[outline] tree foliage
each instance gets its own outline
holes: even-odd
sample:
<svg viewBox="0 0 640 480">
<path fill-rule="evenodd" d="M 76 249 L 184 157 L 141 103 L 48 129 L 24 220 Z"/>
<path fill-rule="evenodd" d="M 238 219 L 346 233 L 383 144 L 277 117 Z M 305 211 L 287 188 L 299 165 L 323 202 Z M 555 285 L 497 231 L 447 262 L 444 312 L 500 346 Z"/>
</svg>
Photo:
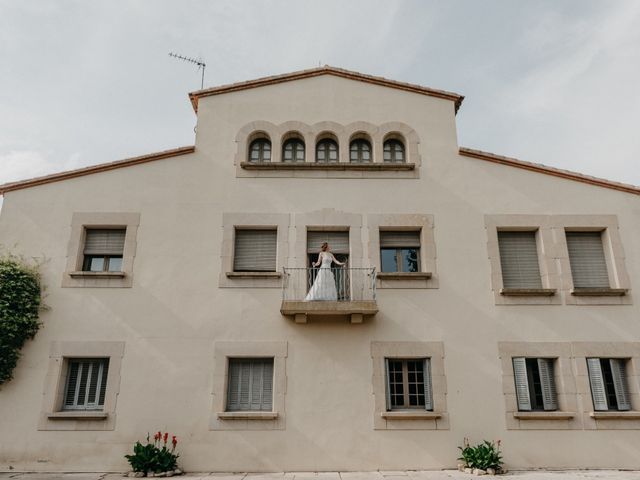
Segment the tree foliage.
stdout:
<svg viewBox="0 0 640 480">
<path fill-rule="evenodd" d="M 40 326 L 38 318 L 41 307 L 41 281 L 38 266 L 29 264 L 19 257 L 11 256 L 2 256 L 0 260 L 0 385 L 10 380 L 14 369 L 20 356 L 20 351 L 27 340 L 35 336 Z"/>
</svg>

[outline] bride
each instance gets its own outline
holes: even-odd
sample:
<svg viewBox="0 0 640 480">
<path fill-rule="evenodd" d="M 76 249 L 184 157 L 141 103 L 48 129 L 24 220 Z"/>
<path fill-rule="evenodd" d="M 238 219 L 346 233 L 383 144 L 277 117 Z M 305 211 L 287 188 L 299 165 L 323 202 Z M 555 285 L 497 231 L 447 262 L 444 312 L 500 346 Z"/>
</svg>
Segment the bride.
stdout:
<svg viewBox="0 0 640 480">
<path fill-rule="evenodd" d="M 333 262 L 340 266 L 346 265 L 346 262 L 342 263 L 338 261 L 330 251 L 328 243 L 324 242 L 321 246 L 321 251 L 319 254 L 317 262 L 313 264 L 313 268 L 320 266 L 313 284 L 304 301 L 314 301 L 318 300 L 327 301 L 337 301 L 337 293 L 335 279 L 330 267 Z"/>
</svg>

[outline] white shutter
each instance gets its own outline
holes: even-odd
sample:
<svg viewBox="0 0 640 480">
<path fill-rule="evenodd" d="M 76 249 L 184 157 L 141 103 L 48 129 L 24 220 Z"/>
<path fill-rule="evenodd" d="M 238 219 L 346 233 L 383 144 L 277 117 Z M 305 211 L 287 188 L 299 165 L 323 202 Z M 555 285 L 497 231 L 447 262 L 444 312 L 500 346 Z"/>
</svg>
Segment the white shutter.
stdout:
<svg viewBox="0 0 640 480">
<path fill-rule="evenodd" d="M 385 357 L 385 363 L 386 383 L 385 388 L 386 386 L 386 407 L 387 411 L 391 410 L 392 406 L 391 401 L 391 384 L 390 386 L 391 381 L 390 376 L 389 359 Z"/>
<path fill-rule="evenodd" d="M 329 244 L 331 252 L 335 254 L 349 254 L 349 231 L 307 231 L 307 253 L 320 253 L 322 243 L 326 242 Z"/>
<path fill-rule="evenodd" d="M 566 237 L 574 288 L 607 288 L 610 286 L 606 263 L 602 241 L 602 236 L 601 232 L 566 232 Z"/>
<path fill-rule="evenodd" d="M 63 410 L 101 410 L 104 404 L 106 389 L 109 360 L 107 357 L 102 359 L 77 359 L 69 360 L 69 364 L 63 406 Z"/>
<path fill-rule="evenodd" d="M 380 231 L 380 248 L 420 248 L 420 231 Z"/>
<path fill-rule="evenodd" d="M 267 271 L 271 272 L 276 271 L 277 237 L 277 230 L 249 230 L 237 229 L 235 233 L 234 270 L 239 272 L 246 271 Z"/>
<path fill-rule="evenodd" d="M 428 358 L 424 360 L 424 373 L 423 371 L 424 382 L 425 410 L 433 410 L 433 394 L 431 373 L 430 364 L 430 359 Z"/>
<path fill-rule="evenodd" d="M 93 229 L 87 228 L 85 234 L 84 254 L 89 255 L 123 255 L 126 229 Z"/>
<path fill-rule="evenodd" d="M 608 405 L 602 370 L 599 358 L 588 358 L 587 363 L 592 395 L 594 407 L 595 411 L 604 411 L 608 410 Z"/>
<path fill-rule="evenodd" d="M 625 411 L 631 409 L 630 399 L 627 386 L 626 365 L 626 361 L 623 359 L 611 359 L 609 360 L 613 378 L 618 410 Z"/>
<path fill-rule="evenodd" d="M 557 402 L 557 395 L 554 374 L 554 359 L 538 358 L 537 360 L 540 377 L 543 399 L 543 408 L 548 411 L 557 410 L 558 407 Z"/>
<path fill-rule="evenodd" d="M 527 374 L 526 365 L 526 359 L 523 357 L 516 357 L 512 359 L 513 365 L 517 399 L 518 407 L 519 411 L 529 411 L 532 409 L 531 405 Z"/>
<path fill-rule="evenodd" d="M 505 288 L 542 288 L 542 284 L 539 266 L 536 238 L 536 232 L 528 231 L 503 231 L 498 233 L 498 238 L 503 284 Z"/>
<path fill-rule="evenodd" d="M 229 359 L 227 406 L 227 411 L 271 411 L 273 403 L 273 359 Z"/>
</svg>

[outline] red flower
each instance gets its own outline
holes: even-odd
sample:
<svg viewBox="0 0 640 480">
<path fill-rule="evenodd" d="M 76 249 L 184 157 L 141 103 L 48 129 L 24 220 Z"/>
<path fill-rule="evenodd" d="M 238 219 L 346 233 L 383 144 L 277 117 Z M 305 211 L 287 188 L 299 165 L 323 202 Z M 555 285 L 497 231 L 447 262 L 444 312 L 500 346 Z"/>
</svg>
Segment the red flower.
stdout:
<svg viewBox="0 0 640 480">
<path fill-rule="evenodd" d="M 168 435 L 169 435 L 167 431 L 164 435 L 164 439 L 163 439 L 165 444 L 167 443 L 168 439 Z"/>
<path fill-rule="evenodd" d="M 162 435 L 162 434 L 159 430 L 154 436 L 154 440 L 156 440 L 157 441 L 161 439 Z"/>
<path fill-rule="evenodd" d="M 172 437 L 172 442 L 173 448 L 175 448 L 177 444 L 177 439 L 175 435 L 173 436 Z"/>
</svg>

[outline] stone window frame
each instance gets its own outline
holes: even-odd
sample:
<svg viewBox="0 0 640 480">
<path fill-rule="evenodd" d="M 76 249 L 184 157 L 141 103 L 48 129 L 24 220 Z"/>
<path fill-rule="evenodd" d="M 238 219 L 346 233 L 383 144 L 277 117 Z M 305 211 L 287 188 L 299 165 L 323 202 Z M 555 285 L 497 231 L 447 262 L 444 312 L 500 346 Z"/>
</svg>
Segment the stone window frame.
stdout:
<svg viewBox="0 0 640 480">
<path fill-rule="evenodd" d="M 577 394 L 579 403 L 582 407 L 580 412 L 585 430 L 640 430 L 640 342 L 572 342 L 572 354 L 575 365 Z M 628 360 L 626 372 L 632 411 L 616 411 L 598 412 L 594 409 L 586 359 L 591 357 L 604 358 L 619 358 Z"/>
<path fill-rule="evenodd" d="M 573 373 L 572 362 L 572 344 L 568 342 L 498 342 L 498 349 L 502 372 L 502 388 L 505 405 L 505 418 L 507 430 L 561 430 L 582 429 L 582 418 L 576 393 L 576 381 Z M 558 411 L 532 411 L 522 412 L 518 410 L 513 363 L 513 357 L 542 358 L 554 358 L 554 379 L 557 393 Z"/>
<path fill-rule="evenodd" d="M 439 282 L 436 263 L 437 253 L 435 244 L 434 221 L 434 216 L 427 214 L 370 214 L 366 216 L 369 235 L 369 263 L 376 268 L 377 274 L 376 278 L 377 288 L 385 289 L 434 289 L 439 288 Z M 381 269 L 380 246 L 380 230 L 416 230 L 420 228 L 420 260 L 421 272 L 413 273 L 383 273 Z"/>
<path fill-rule="evenodd" d="M 496 305 L 562 305 L 562 297 L 560 293 L 560 276 L 555 259 L 556 246 L 554 241 L 551 217 L 547 215 L 508 214 L 506 215 L 485 215 L 485 227 L 487 234 L 487 245 L 488 255 L 491 271 L 491 285 Z M 498 231 L 536 231 L 536 243 L 542 283 L 542 289 L 518 292 L 505 292 L 503 283 L 498 236 Z"/>
<path fill-rule="evenodd" d="M 137 246 L 137 235 L 140 222 L 140 213 L 130 212 L 73 212 L 70 230 L 70 238 L 67 249 L 66 266 L 61 285 L 64 288 L 82 287 L 89 288 L 131 288 L 133 284 L 133 267 Z M 126 228 L 121 272 L 88 272 L 82 271 L 84 243 L 87 228 Z"/>
<path fill-rule="evenodd" d="M 617 215 L 556 215 L 551 217 L 552 227 L 557 244 L 556 250 L 562 279 L 561 288 L 567 305 L 629 305 L 633 303 L 632 296 L 629 291 L 631 287 L 628 273 L 625 264 L 625 255 L 619 231 Z M 580 296 L 573 294 L 573 282 L 565 231 L 602 231 L 602 240 L 610 283 L 612 293 L 620 293 L 616 295 L 596 295 Z"/>
<path fill-rule="evenodd" d="M 282 273 L 288 261 L 290 214 L 258 213 L 223 213 L 223 236 L 221 244 L 221 267 L 219 275 L 219 288 L 282 288 Z M 234 262 L 235 234 L 236 228 L 249 229 L 277 229 L 276 272 L 234 272 Z"/>
<path fill-rule="evenodd" d="M 288 356 L 288 343 L 284 341 L 221 341 L 214 343 L 213 378 L 211 393 L 212 397 L 212 409 L 209 424 L 209 430 L 284 430 L 286 425 L 285 401 L 287 386 L 286 361 Z M 228 358 L 274 358 L 273 401 L 273 412 L 231 411 L 226 411 L 226 407 L 228 383 Z"/>
<path fill-rule="evenodd" d="M 277 178 L 290 177 L 313 178 L 419 178 L 419 173 L 422 162 L 419 150 L 420 139 L 414 129 L 402 122 L 388 122 L 378 125 L 362 121 L 353 122 L 346 125 L 331 121 L 323 121 L 310 125 L 300 121 L 288 121 L 278 125 L 268 121 L 259 120 L 249 123 L 240 129 L 235 140 L 237 145 L 234 161 L 236 169 L 236 177 L 254 177 Z M 246 161 L 250 140 L 257 133 L 268 136 L 272 143 L 271 161 L 256 165 Z M 316 142 L 328 133 L 338 142 L 339 156 L 337 163 L 319 164 L 315 162 Z M 370 139 L 372 146 L 372 163 L 351 163 L 349 157 L 350 138 L 363 134 Z M 306 153 L 304 162 L 282 162 L 282 144 L 293 132 L 304 140 Z M 405 162 L 385 163 L 383 159 L 383 143 L 387 138 L 394 138 L 403 142 L 405 149 Z"/>
<path fill-rule="evenodd" d="M 290 266 L 300 268 L 307 268 L 307 231 L 349 231 L 349 268 L 363 268 L 363 253 L 362 230 L 363 226 L 362 215 L 329 209 L 323 209 L 313 212 L 294 214 L 293 224 L 295 232 L 294 254 Z"/>
<path fill-rule="evenodd" d="M 53 341 L 50 345 L 50 351 L 47 374 L 44 382 L 42 407 L 37 430 L 68 431 L 107 431 L 115 429 L 117 399 L 120 389 L 122 361 L 126 343 L 122 341 Z M 69 360 L 76 358 L 109 358 L 109 369 L 103 411 L 86 411 L 82 410 L 62 411 L 68 370 Z"/>
<path fill-rule="evenodd" d="M 392 341 L 388 342 L 374 341 L 371 345 L 371 355 L 373 364 L 372 391 L 374 398 L 374 430 L 449 430 L 450 425 L 446 399 L 447 395 L 446 379 L 444 367 L 444 342 L 416 342 Z M 404 359 L 419 358 L 430 358 L 431 377 L 433 396 L 433 411 L 420 410 L 412 411 L 387 411 L 386 398 L 387 381 L 386 377 L 385 358 L 400 358 Z"/>
</svg>

